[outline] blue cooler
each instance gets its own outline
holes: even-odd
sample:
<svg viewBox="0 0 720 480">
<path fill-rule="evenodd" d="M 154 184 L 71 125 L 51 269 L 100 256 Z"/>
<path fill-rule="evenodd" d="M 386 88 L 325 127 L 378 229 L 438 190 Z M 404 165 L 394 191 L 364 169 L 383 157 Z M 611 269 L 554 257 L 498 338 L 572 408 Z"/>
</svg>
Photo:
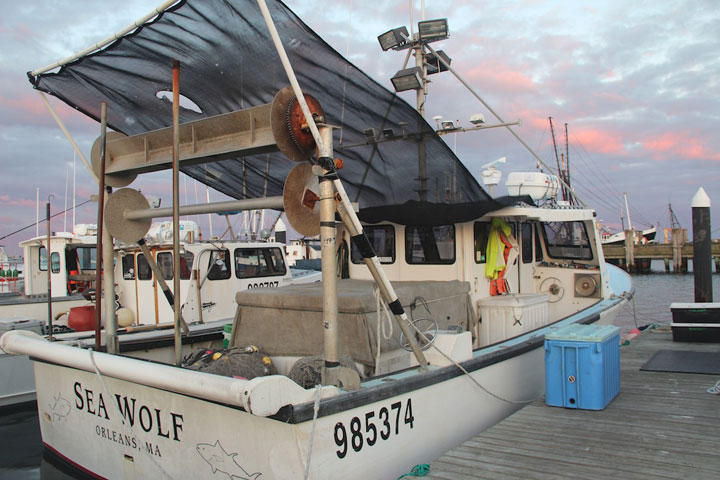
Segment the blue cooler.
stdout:
<svg viewBox="0 0 720 480">
<path fill-rule="evenodd" d="M 608 325 L 587 325 L 573 324 L 545 335 L 545 363 L 546 405 L 593 410 L 603 410 L 620 391 L 619 328 Z"/>
</svg>

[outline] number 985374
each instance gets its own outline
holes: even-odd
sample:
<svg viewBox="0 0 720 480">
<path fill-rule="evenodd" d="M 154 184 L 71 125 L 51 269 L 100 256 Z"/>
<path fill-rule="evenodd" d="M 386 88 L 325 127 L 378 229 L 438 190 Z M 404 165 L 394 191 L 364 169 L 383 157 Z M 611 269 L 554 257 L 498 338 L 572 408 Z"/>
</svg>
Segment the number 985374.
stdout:
<svg viewBox="0 0 720 480">
<path fill-rule="evenodd" d="M 382 407 L 377 411 L 370 411 L 359 417 L 353 417 L 347 426 L 342 422 L 337 422 L 334 428 L 334 441 L 339 448 L 336 452 L 337 456 L 342 459 L 346 456 L 350 448 L 356 452 L 360 452 L 365 447 L 372 447 L 380 440 L 387 440 L 393 435 L 398 435 L 401 430 L 401 413 L 404 409 L 402 416 L 404 428 L 413 428 L 414 421 L 411 398 L 408 399 L 403 408 L 402 402 L 391 403 L 390 407 Z"/>
</svg>

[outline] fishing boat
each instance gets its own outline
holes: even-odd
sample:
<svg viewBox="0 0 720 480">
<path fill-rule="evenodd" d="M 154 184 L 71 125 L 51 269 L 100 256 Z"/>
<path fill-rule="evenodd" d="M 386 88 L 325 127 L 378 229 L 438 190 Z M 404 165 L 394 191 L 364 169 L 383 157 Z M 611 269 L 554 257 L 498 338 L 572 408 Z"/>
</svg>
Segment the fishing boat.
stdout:
<svg viewBox="0 0 720 480">
<path fill-rule="evenodd" d="M 0 340 L 3 351 L 33 357 L 42 440 L 48 452 L 98 478 L 156 477 L 187 478 L 395 478 L 491 425 L 544 394 L 543 335 L 570 324 L 610 323 L 633 292 L 628 274 L 605 263 L 592 209 L 558 207 L 545 182 L 540 191 L 524 188 L 521 195 L 492 199 L 417 111 L 342 58 L 279 1 L 169 2 L 98 50 L 30 74 L 32 84 L 117 130 L 117 135 L 100 136 L 94 150 L 108 154 L 92 156 L 101 181 L 119 188 L 108 197 L 105 220 L 110 235 L 130 245 L 143 239 L 152 214 L 140 192 L 128 187 L 137 174 L 164 169 L 180 170 L 238 199 L 232 209 L 278 208 L 278 196 L 292 227 L 304 236 L 321 235 L 322 282 L 236 292 L 233 299 L 234 319 L 226 351 L 211 341 L 189 366 L 127 357 L 109 347 L 107 352 L 50 342 L 28 332 L 8 332 Z M 416 79 L 424 80 L 424 57 L 432 56 L 452 71 L 421 33 L 412 39 L 401 28 L 383 48 L 411 48 L 418 57 Z M 213 366 L 244 355 L 246 367 L 222 375 L 211 372 Z M 174 101 L 162 101 L 154 93 L 172 79 Z M 104 94 L 89 85 L 104 85 L 116 100 L 103 114 Z M 196 110 L 180 109 L 180 93 L 198 106 Z M 176 215 L 205 212 L 174 204 Z M 180 325 L 176 308 L 174 322 L 177 351 Z M 172 268 L 181 271 L 176 248 Z"/>
</svg>

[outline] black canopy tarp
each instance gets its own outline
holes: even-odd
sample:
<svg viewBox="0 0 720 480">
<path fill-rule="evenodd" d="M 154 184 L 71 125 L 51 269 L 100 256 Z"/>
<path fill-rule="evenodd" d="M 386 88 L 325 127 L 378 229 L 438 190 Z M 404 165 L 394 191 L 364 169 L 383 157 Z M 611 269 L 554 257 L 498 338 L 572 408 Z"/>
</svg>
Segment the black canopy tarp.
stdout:
<svg viewBox="0 0 720 480">
<path fill-rule="evenodd" d="M 129 136 L 172 125 L 171 101 L 160 98 L 156 93 L 171 90 L 173 60 L 180 61 L 180 92 L 200 107 L 201 113 L 181 107 L 181 123 L 271 102 L 275 94 L 289 83 L 255 0 L 183 0 L 149 22 L 100 51 L 85 56 L 52 72 L 29 77 L 35 88 L 48 93 L 97 120 L 103 100 L 108 103 L 108 126 Z M 352 201 L 360 202 L 360 219 L 402 221 L 406 213 L 414 213 L 412 223 L 441 224 L 468 220 L 503 206 L 490 198 L 465 167 L 416 110 L 347 61 L 278 0 L 268 0 L 268 6 L 303 91 L 319 99 L 329 123 L 342 127 L 334 138 L 336 156 L 342 157 L 346 166 L 339 172 Z M 284 181 L 294 163 L 279 152 L 228 159 L 182 168 L 182 172 L 236 199 L 281 195 Z M 418 141 L 424 142 L 427 159 L 427 192 L 424 199 L 420 196 L 418 176 Z M 373 128 L 379 141 L 370 141 L 365 132 Z"/>
</svg>

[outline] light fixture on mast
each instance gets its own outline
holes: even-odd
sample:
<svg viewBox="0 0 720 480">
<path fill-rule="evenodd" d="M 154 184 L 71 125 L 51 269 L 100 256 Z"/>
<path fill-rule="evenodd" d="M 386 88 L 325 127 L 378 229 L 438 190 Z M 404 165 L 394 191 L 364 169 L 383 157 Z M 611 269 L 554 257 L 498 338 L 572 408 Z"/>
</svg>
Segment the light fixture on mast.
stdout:
<svg viewBox="0 0 720 480">
<path fill-rule="evenodd" d="M 391 79 L 396 92 L 425 89 L 426 75 L 438 73 L 447 70 L 447 66 L 443 61 L 450 64 L 451 60 L 444 52 L 438 50 L 437 55 L 441 56 L 442 62 L 435 54 L 428 54 L 425 50 L 425 44 L 442 40 L 449 37 L 447 18 L 418 22 L 418 32 L 410 38 L 407 28 L 403 26 L 392 29 L 378 36 L 378 40 L 383 51 L 392 50 L 398 51 L 410 48 L 414 49 L 419 59 L 415 67 L 406 68 L 397 72 Z"/>
</svg>

